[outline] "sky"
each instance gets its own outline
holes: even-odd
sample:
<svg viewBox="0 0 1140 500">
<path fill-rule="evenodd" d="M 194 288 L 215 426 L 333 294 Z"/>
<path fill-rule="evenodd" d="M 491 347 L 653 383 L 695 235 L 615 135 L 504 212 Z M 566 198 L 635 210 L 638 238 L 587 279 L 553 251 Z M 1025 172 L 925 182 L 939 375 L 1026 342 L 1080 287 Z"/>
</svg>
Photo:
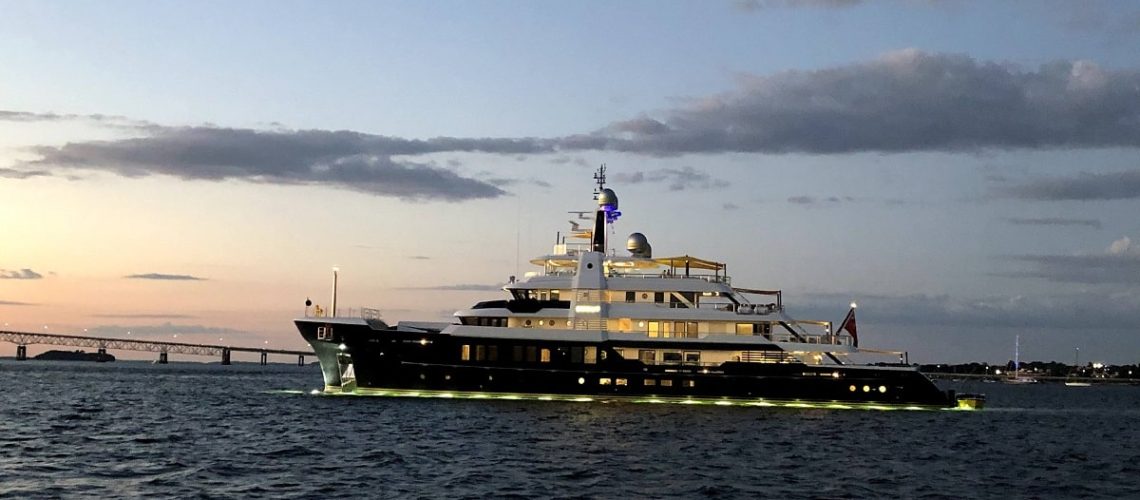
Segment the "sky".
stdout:
<svg viewBox="0 0 1140 500">
<path fill-rule="evenodd" d="M 592 208 L 593 171 L 604 162 L 624 215 L 614 226 L 616 248 L 634 231 L 646 234 L 657 255 L 694 255 L 727 263 L 736 287 L 782 289 L 790 316 L 837 321 L 856 300 L 863 345 L 908 351 L 912 362 L 1008 361 L 1020 335 L 1021 359 L 1071 361 L 1079 347 L 1083 362 L 1136 363 L 1140 360 L 1140 56 L 1140 5 L 1130 1 L 778 0 L 571 2 L 470 1 L 466 2 L 53 2 L 0 0 L 0 319 L 5 329 L 304 348 L 290 321 L 303 314 L 306 297 L 327 307 L 334 265 L 339 268 L 339 308 L 378 307 L 387 320 L 443 320 L 476 301 L 497 298 L 509 276 L 534 271 L 528 260 L 548 252 L 572 211 Z"/>
</svg>

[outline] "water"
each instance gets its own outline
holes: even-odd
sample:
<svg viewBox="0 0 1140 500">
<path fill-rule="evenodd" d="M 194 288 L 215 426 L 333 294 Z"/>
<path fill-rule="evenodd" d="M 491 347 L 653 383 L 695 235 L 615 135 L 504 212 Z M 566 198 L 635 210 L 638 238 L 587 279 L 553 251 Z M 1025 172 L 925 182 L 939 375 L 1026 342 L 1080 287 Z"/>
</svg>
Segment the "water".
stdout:
<svg viewBox="0 0 1140 500">
<path fill-rule="evenodd" d="M 951 389 L 988 393 L 990 407 L 981 412 L 836 410 L 603 403 L 450 400 L 312 396 L 308 391 L 322 384 L 317 367 L 116 363 L 98 364 L 0 360 L 0 497 L 258 497 L 593 498 L 603 497 L 816 498 L 1137 498 L 1140 494 L 1140 387 L 1067 388 L 1060 385 L 955 384 Z"/>
</svg>

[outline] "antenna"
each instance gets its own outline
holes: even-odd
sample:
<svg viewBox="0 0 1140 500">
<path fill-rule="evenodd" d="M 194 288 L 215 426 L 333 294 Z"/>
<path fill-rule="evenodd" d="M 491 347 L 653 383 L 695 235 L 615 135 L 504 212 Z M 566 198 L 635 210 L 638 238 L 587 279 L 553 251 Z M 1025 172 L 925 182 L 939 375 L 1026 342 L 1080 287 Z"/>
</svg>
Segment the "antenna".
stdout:
<svg viewBox="0 0 1140 500">
<path fill-rule="evenodd" d="M 605 186 L 606 180 L 606 166 L 603 162 L 600 166 L 598 170 L 593 177 L 597 184 L 594 193 L 594 199 L 597 200 Z"/>
</svg>

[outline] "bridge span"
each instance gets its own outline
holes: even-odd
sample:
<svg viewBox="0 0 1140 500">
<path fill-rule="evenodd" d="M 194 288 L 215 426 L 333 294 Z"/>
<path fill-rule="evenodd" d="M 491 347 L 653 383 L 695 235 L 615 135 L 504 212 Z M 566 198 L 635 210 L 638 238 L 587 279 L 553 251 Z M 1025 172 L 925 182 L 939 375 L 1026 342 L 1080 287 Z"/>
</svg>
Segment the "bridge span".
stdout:
<svg viewBox="0 0 1140 500">
<path fill-rule="evenodd" d="M 64 335 L 0 330 L 0 341 L 6 341 L 17 345 L 16 360 L 27 360 L 27 346 L 35 344 L 95 348 L 99 354 L 105 354 L 108 349 L 133 351 L 154 352 L 159 354 L 157 362 L 163 364 L 168 363 L 168 354 L 172 353 L 199 356 L 220 356 L 222 365 L 231 365 L 231 353 L 236 352 L 260 353 L 260 364 L 267 364 L 269 354 L 292 355 L 298 356 L 298 365 L 304 365 L 304 356 L 315 356 L 314 352 L 292 350 L 222 345 L 200 344 L 133 339 Z"/>
</svg>

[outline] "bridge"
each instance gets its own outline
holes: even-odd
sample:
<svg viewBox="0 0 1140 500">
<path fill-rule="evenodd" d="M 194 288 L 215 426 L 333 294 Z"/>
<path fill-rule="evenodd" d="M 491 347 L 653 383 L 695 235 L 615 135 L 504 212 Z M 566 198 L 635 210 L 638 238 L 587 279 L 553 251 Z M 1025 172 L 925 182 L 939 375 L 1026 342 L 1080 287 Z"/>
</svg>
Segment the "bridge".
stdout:
<svg viewBox="0 0 1140 500">
<path fill-rule="evenodd" d="M 13 331 L 0 331 L 0 340 L 17 344 L 16 359 L 21 361 L 27 359 L 27 346 L 34 344 L 94 348 L 100 354 L 105 354 L 108 349 L 133 351 L 154 352 L 159 354 L 157 362 L 161 364 L 167 363 L 169 353 L 203 356 L 220 356 L 222 365 L 231 365 L 231 353 L 236 352 L 260 353 L 260 364 L 267 364 L 269 354 L 292 355 L 298 356 L 298 365 L 303 367 L 305 356 L 314 356 L 314 352 L 250 347 L 239 347 L 223 345 L 197 344 L 148 340 L 48 334 Z"/>
</svg>

